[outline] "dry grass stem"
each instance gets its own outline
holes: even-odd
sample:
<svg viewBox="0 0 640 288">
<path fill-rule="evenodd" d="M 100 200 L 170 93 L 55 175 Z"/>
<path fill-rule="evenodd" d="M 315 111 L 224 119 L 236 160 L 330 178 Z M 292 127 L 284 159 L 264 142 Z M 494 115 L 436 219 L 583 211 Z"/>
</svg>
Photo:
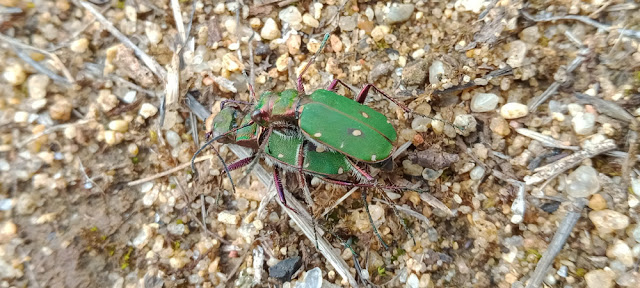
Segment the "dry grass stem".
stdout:
<svg viewBox="0 0 640 288">
<path fill-rule="evenodd" d="M 190 163 L 184 163 L 182 164 L 177 166 L 171 169 L 140 179 L 127 183 L 128 186 L 134 186 L 160 178 L 170 175 L 190 166 Z M 195 159 L 194 162 L 196 163 L 212 159 L 214 155 L 205 155 L 207 156 L 202 156 Z"/>
</svg>

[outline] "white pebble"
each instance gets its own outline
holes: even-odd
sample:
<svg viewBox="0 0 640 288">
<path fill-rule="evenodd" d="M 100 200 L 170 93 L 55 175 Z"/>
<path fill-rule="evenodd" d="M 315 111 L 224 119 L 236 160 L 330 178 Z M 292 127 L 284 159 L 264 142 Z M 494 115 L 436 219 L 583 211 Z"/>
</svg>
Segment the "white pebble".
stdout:
<svg viewBox="0 0 640 288">
<path fill-rule="evenodd" d="M 153 116 L 158 112 L 158 108 L 153 105 L 149 103 L 143 103 L 139 111 L 139 115 L 140 115 L 145 119 L 146 119 Z"/>
<path fill-rule="evenodd" d="M 508 57 L 506 61 L 508 65 L 513 68 L 517 68 L 523 66 L 526 54 L 527 54 L 527 47 L 525 42 L 517 40 L 508 44 L 508 49 L 507 53 Z"/>
<path fill-rule="evenodd" d="M 170 130 L 169 130 L 165 132 L 165 136 L 167 141 L 171 147 L 176 148 L 182 143 L 182 141 L 178 133 L 174 131 Z"/>
<path fill-rule="evenodd" d="M 439 61 L 440 60 L 436 60 L 434 61 L 433 61 L 429 68 L 429 83 L 432 84 L 436 85 L 440 83 L 440 81 L 444 75 L 445 71 L 443 62 Z"/>
<path fill-rule="evenodd" d="M 600 190 L 600 185 L 598 176 L 598 172 L 592 167 L 583 165 L 574 170 L 566 179 L 566 185 L 565 190 L 569 196 L 576 197 L 587 197 L 596 193 Z"/>
<path fill-rule="evenodd" d="M 380 220 L 384 220 L 384 209 L 379 205 L 373 204 L 375 205 L 369 205 L 369 211 L 371 215 L 373 221 L 376 222 Z"/>
<path fill-rule="evenodd" d="M 145 29 L 145 34 L 149 40 L 150 44 L 155 45 L 159 44 L 162 40 L 163 36 L 161 29 L 159 25 L 154 23 L 149 23 L 147 27 Z"/>
<path fill-rule="evenodd" d="M 128 91 L 124 96 L 123 98 L 123 102 L 130 104 L 134 102 L 136 99 L 137 91 L 133 90 L 132 91 Z"/>
<path fill-rule="evenodd" d="M 185 230 L 185 225 L 183 224 L 171 223 L 167 225 L 167 229 L 170 234 L 176 235 L 180 235 L 184 234 Z"/>
<path fill-rule="evenodd" d="M 17 123 L 27 123 L 29 119 L 29 113 L 25 111 L 16 111 L 14 115 L 14 122 Z"/>
<path fill-rule="evenodd" d="M 513 103 L 508 103 L 502 106 L 500 112 L 501 116 L 505 119 L 515 119 L 523 117 L 528 115 L 529 111 L 527 106 L 523 104 L 519 103 L 511 102 Z"/>
<path fill-rule="evenodd" d="M 481 166 L 475 166 L 470 172 L 470 178 L 473 180 L 477 180 L 481 179 L 484 175 L 485 172 L 485 168 Z"/>
<path fill-rule="evenodd" d="M 468 136 L 477 129 L 477 121 L 473 115 L 468 114 L 465 114 L 461 115 L 457 115 L 453 123 L 455 126 L 461 128 L 456 130 L 457 133 L 464 136 Z"/>
<path fill-rule="evenodd" d="M 426 53 L 424 49 L 421 48 L 413 52 L 411 56 L 415 59 L 422 58 Z"/>
<path fill-rule="evenodd" d="M 89 44 L 89 40 L 86 38 L 81 38 L 74 41 L 70 44 L 70 49 L 72 52 L 79 53 L 83 53 L 87 51 Z"/>
<path fill-rule="evenodd" d="M 614 288 L 614 282 L 615 272 L 608 270 L 599 269 L 590 271 L 584 275 L 585 282 L 588 288 Z"/>
<path fill-rule="evenodd" d="M 616 239 L 613 245 L 607 249 L 606 254 L 609 258 L 614 258 L 618 260 L 628 268 L 629 267 L 633 266 L 634 262 L 634 258 L 631 249 L 627 244 L 627 243 L 621 240 Z"/>
<path fill-rule="evenodd" d="M 9 83 L 15 86 L 20 85 L 26 80 L 26 74 L 23 67 L 18 64 L 14 64 L 4 69 L 3 77 L 9 82 Z"/>
<path fill-rule="evenodd" d="M 217 219 L 218 221 L 228 225 L 237 225 L 240 220 L 240 217 L 237 215 L 230 213 L 232 212 L 227 211 L 223 211 L 218 214 Z"/>
<path fill-rule="evenodd" d="M 46 90 L 50 83 L 50 78 L 43 74 L 36 74 L 29 77 L 27 81 L 27 88 L 29 93 L 29 97 L 33 99 L 45 99 L 47 91 Z"/>
<path fill-rule="evenodd" d="M 489 112 L 495 110 L 498 104 L 500 98 L 496 94 L 490 93 L 476 93 L 473 97 L 470 103 L 470 108 L 472 112 L 480 113 L 485 112 Z"/>
<path fill-rule="evenodd" d="M 278 15 L 280 20 L 281 21 L 285 22 L 291 24 L 289 25 L 300 24 L 302 21 L 302 15 L 296 6 L 290 6 L 280 11 Z"/>
<path fill-rule="evenodd" d="M 146 193 L 145 194 L 143 197 L 142 201 L 144 206 L 148 207 L 152 206 L 157 199 L 159 194 L 159 190 L 157 189 L 152 189 Z"/>
<path fill-rule="evenodd" d="M 116 131 L 108 130 L 104 132 L 104 139 L 106 144 L 111 145 L 116 145 L 120 143 L 124 140 L 124 135 L 121 133 Z"/>
<path fill-rule="evenodd" d="M 278 38 L 281 34 L 278 26 L 274 19 L 270 18 L 268 18 L 265 22 L 263 28 L 261 29 L 260 36 L 265 39 L 268 40 L 273 40 Z"/>
<path fill-rule="evenodd" d="M 319 27 L 319 21 L 314 18 L 311 14 L 307 13 L 305 13 L 302 19 L 304 24 L 310 27 L 315 28 Z"/>
<path fill-rule="evenodd" d="M 111 130 L 124 133 L 125 132 L 127 132 L 129 127 L 128 128 L 129 123 L 127 121 L 123 120 L 114 120 L 108 123 L 108 128 Z"/>
<path fill-rule="evenodd" d="M 572 125 L 574 130 L 576 134 L 581 135 L 588 135 L 592 134 L 595 129 L 595 122 L 596 118 L 594 114 L 590 113 L 583 113 L 579 112 L 572 119 Z"/>
<path fill-rule="evenodd" d="M 588 216 L 595 226 L 598 231 L 601 235 L 607 234 L 615 231 L 625 229 L 629 224 L 629 217 L 619 212 L 611 210 L 605 209 L 606 210 L 594 211 L 590 212 Z"/>
</svg>

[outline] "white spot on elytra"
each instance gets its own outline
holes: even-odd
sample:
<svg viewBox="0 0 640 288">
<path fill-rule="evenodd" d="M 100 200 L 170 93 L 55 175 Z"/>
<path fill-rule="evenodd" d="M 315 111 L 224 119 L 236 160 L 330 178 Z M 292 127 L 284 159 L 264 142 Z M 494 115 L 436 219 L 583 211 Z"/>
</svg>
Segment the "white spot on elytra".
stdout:
<svg viewBox="0 0 640 288">
<path fill-rule="evenodd" d="M 344 146 L 344 142 L 342 142 L 340 146 L 340 148 L 343 148 Z"/>
<path fill-rule="evenodd" d="M 285 156 L 282 154 L 278 154 L 278 158 L 282 158 Z"/>
<path fill-rule="evenodd" d="M 304 165 L 304 169 L 305 168 L 309 167 L 310 164 L 309 163 L 305 163 Z"/>
<path fill-rule="evenodd" d="M 313 136 L 317 138 L 317 137 L 321 137 L 323 135 L 319 132 L 318 132 L 313 135 Z"/>
<path fill-rule="evenodd" d="M 389 124 L 391 124 L 389 120 L 385 121 Z"/>
<path fill-rule="evenodd" d="M 365 118 L 369 118 L 369 115 L 367 113 L 363 112 L 362 111 L 362 116 Z"/>
<path fill-rule="evenodd" d="M 374 154 L 372 156 L 371 154 L 371 159 L 372 161 L 376 161 L 377 156 Z"/>
<path fill-rule="evenodd" d="M 353 136 L 359 136 L 363 133 L 361 131 L 356 129 L 357 130 L 353 130 L 352 133 Z"/>
<path fill-rule="evenodd" d="M 344 171 L 342 167 L 341 166 L 338 170 L 338 174 L 343 174 Z"/>
<path fill-rule="evenodd" d="M 324 146 L 317 146 L 315 150 L 317 151 L 315 152 L 321 153 L 325 151 L 326 150 Z"/>
</svg>

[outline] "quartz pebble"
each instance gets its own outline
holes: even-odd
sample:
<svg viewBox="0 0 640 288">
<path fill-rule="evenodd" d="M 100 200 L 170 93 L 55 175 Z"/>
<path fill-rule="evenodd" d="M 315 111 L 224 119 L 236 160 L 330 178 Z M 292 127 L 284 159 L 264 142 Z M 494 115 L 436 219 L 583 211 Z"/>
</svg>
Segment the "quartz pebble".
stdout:
<svg viewBox="0 0 640 288">
<path fill-rule="evenodd" d="M 268 18 L 265 22 L 263 27 L 260 32 L 260 36 L 265 39 L 268 40 L 273 40 L 279 37 L 280 37 L 281 34 L 277 24 L 274 19 L 270 18 Z"/>
<path fill-rule="evenodd" d="M 508 123 L 504 118 L 497 116 L 490 120 L 490 127 L 491 131 L 501 136 L 507 136 L 511 133 L 510 127 Z"/>
<path fill-rule="evenodd" d="M 374 41 L 378 42 L 384 39 L 385 35 L 387 35 L 390 31 L 390 27 L 385 25 L 379 25 L 374 28 L 371 33 L 371 37 L 372 37 Z"/>
<path fill-rule="evenodd" d="M 127 132 L 129 127 L 128 126 L 129 123 L 127 121 L 123 120 L 114 120 L 108 123 L 108 128 L 111 130 L 119 132 Z"/>
<path fill-rule="evenodd" d="M 115 95 L 111 94 L 111 90 L 103 89 L 105 90 L 100 90 L 99 95 L 97 99 L 97 102 L 103 112 L 107 112 L 113 109 L 119 104 L 119 100 L 118 99 Z"/>
<path fill-rule="evenodd" d="M 424 168 L 418 164 L 414 164 L 412 161 L 408 160 L 404 160 L 402 163 L 404 170 L 405 174 L 413 176 L 421 176 Z"/>
<path fill-rule="evenodd" d="M 619 212 L 607 209 L 599 211 L 593 211 L 589 213 L 589 218 L 593 223 L 600 234 L 606 234 L 611 233 L 617 230 L 625 229 L 629 224 L 629 217 Z"/>
<path fill-rule="evenodd" d="M 608 248 L 606 252 L 607 257 L 616 259 L 628 268 L 629 267 L 633 266 L 634 263 L 633 254 L 630 247 L 628 246 L 626 242 L 622 241 L 623 240 L 616 239 L 613 245 Z"/>
<path fill-rule="evenodd" d="M 527 47 L 525 42 L 517 40 L 508 44 L 508 49 L 507 53 L 508 57 L 506 61 L 508 65 L 513 68 L 517 68 L 523 66 L 526 54 L 527 54 Z"/>
<path fill-rule="evenodd" d="M 461 135 L 465 136 L 469 136 L 471 133 L 476 131 L 477 127 L 477 122 L 474 116 L 469 114 L 465 114 L 461 115 L 457 115 L 453 123 L 456 127 L 460 127 L 460 129 L 456 129 L 456 132 Z"/>
<path fill-rule="evenodd" d="M 523 117 L 528 115 L 529 111 L 527 106 L 523 104 L 519 103 L 512 102 L 506 104 L 501 107 L 500 114 L 504 119 L 515 119 Z"/>
<path fill-rule="evenodd" d="M 124 136 L 122 133 L 110 130 L 108 130 L 104 132 L 104 139 L 106 144 L 111 145 L 116 145 L 120 143 L 124 140 Z"/>
<path fill-rule="evenodd" d="M 158 112 L 158 108 L 157 108 L 153 105 L 149 103 L 143 103 L 139 111 L 139 115 L 140 115 L 145 119 L 146 119 L 153 116 Z"/>
<path fill-rule="evenodd" d="M 479 180 L 483 177 L 485 172 L 485 168 L 481 166 L 475 166 L 470 172 L 470 178 L 473 180 Z"/>
<path fill-rule="evenodd" d="M 27 81 L 27 88 L 29 93 L 29 97 L 33 99 L 42 99 L 46 97 L 46 90 L 50 82 L 50 78 L 43 74 L 36 74 L 29 77 Z"/>
<path fill-rule="evenodd" d="M 167 225 L 167 231 L 171 234 L 176 235 L 180 235 L 184 234 L 185 230 L 185 225 L 181 223 L 180 224 L 176 223 L 171 223 Z"/>
<path fill-rule="evenodd" d="M 472 112 L 480 113 L 485 112 L 489 112 L 495 110 L 498 104 L 500 98 L 496 94 L 490 93 L 476 93 L 473 97 L 470 103 L 470 108 Z"/>
<path fill-rule="evenodd" d="M 588 207 L 592 209 L 597 211 L 606 209 L 607 207 L 607 203 L 603 196 L 599 194 L 595 194 L 589 199 L 588 206 Z"/>
<path fill-rule="evenodd" d="M 598 172 L 592 167 L 583 165 L 574 170 L 566 179 L 567 186 L 566 186 L 565 190 L 569 196 L 574 197 L 587 197 L 596 193 L 600 190 L 600 185 L 598 177 Z"/>
<path fill-rule="evenodd" d="M 357 15 L 353 15 L 351 16 L 346 16 L 340 17 L 339 22 L 339 26 L 341 30 L 346 31 L 352 31 L 356 29 L 357 25 Z"/>
<path fill-rule="evenodd" d="M 419 279 L 416 274 L 411 273 L 407 279 L 406 286 L 408 288 L 419 288 Z"/>
<path fill-rule="evenodd" d="M 303 23 L 306 25 L 310 27 L 315 28 L 319 27 L 319 21 L 314 18 L 311 14 L 307 13 L 305 13 L 302 18 Z"/>
<path fill-rule="evenodd" d="M 23 67 L 21 65 L 17 64 L 13 64 L 12 66 L 6 67 L 2 77 L 4 77 L 6 81 L 15 86 L 20 85 L 26 80 L 26 74 Z"/>
<path fill-rule="evenodd" d="M 617 284 L 622 287 L 640 287 L 640 272 L 634 271 L 628 271 L 617 278 L 616 281 Z"/>
<path fill-rule="evenodd" d="M 81 38 L 74 41 L 70 44 L 70 50 L 76 53 L 83 53 L 87 51 L 89 44 L 89 40 L 86 38 Z"/>
<path fill-rule="evenodd" d="M 29 113 L 25 111 L 16 111 L 14 114 L 14 119 L 13 119 L 15 123 L 21 123 L 19 124 L 27 123 L 29 120 L 30 113 Z"/>
<path fill-rule="evenodd" d="M 228 211 L 223 211 L 218 214 L 217 221 L 218 219 L 218 221 L 228 225 L 236 225 L 240 222 L 240 218 L 239 216 Z"/>
<path fill-rule="evenodd" d="M 293 55 L 297 55 L 300 51 L 300 49 L 302 41 L 301 36 L 297 34 L 294 34 L 290 35 L 286 42 L 287 47 L 289 54 Z"/>
<path fill-rule="evenodd" d="M 162 40 L 163 36 L 161 29 L 159 25 L 155 23 L 148 23 L 147 27 L 145 29 L 145 34 L 150 43 L 150 44 L 155 45 L 159 44 Z"/>
<path fill-rule="evenodd" d="M 526 28 L 522 30 L 520 39 L 530 44 L 536 44 L 541 37 L 541 35 L 537 26 L 535 25 Z"/>
<path fill-rule="evenodd" d="M 595 122 L 596 118 L 594 114 L 588 113 L 578 112 L 572 119 L 572 125 L 574 130 L 576 134 L 581 135 L 589 135 L 594 132 L 595 126 Z"/>
<path fill-rule="evenodd" d="M 296 6 L 289 6 L 279 12 L 278 16 L 281 22 L 282 21 L 288 23 L 291 25 L 299 24 L 301 23 L 303 19 L 302 15 Z"/>
<path fill-rule="evenodd" d="M 599 270 L 594 270 L 590 271 L 584 275 L 584 278 L 588 288 L 610 288 L 614 287 L 614 280 L 615 274 L 613 271 L 609 270 L 597 269 Z"/>
<path fill-rule="evenodd" d="M 389 7 L 388 12 L 384 18 L 387 24 L 392 24 L 404 22 L 408 20 L 412 15 L 415 8 L 414 4 L 400 4 L 394 3 Z"/>
<path fill-rule="evenodd" d="M 429 83 L 433 85 L 438 85 L 445 74 L 445 71 L 443 62 L 438 60 L 434 60 L 436 61 L 433 61 L 429 68 Z"/>
<path fill-rule="evenodd" d="M 165 132 L 165 136 L 167 141 L 171 147 L 176 148 L 183 142 L 177 132 L 170 130 L 169 130 Z"/>
</svg>

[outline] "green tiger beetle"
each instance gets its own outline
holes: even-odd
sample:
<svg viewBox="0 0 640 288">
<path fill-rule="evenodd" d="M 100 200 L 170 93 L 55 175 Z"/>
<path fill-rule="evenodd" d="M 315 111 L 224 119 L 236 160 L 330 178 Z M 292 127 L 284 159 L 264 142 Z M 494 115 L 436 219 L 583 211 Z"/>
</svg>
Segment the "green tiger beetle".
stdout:
<svg viewBox="0 0 640 288">
<path fill-rule="evenodd" d="M 197 171 L 193 161 L 202 150 L 214 142 L 232 143 L 258 150 L 254 155 L 237 161 L 227 166 L 223 161 L 224 169 L 235 188 L 229 172 L 256 162 L 263 156 L 267 163 L 297 174 L 309 205 L 311 201 L 305 175 L 313 175 L 326 182 L 343 186 L 371 187 L 384 189 L 415 190 L 403 187 L 377 185 L 375 178 L 368 173 L 359 163 L 382 165 L 389 160 L 395 149 L 393 143 L 397 140 L 396 130 L 384 115 L 364 104 L 369 92 L 373 90 L 402 108 L 406 112 L 416 114 L 406 106 L 373 85 L 368 83 L 358 92 L 355 101 L 334 92 L 339 84 L 349 89 L 351 88 L 339 79 L 334 79 L 326 89 L 319 89 L 307 95 L 304 90 L 302 77 L 326 44 L 330 34 L 326 34 L 318 50 L 304 67 L 297 78 L 296 89 L 288 89 L 278 93 L 269 91 L 262 94 L 255 103 L 248 103 L 232 100 L 223 101 L 220 112 L 207 120 L 207 136 L 212 136 L 192 157 L 192 169 L 197 178 Z M 287 205 L 278 168 L 274 169 L 273 177 L 280 200 L 289 209 L 296 211 Z M 376 235 L 386 249 L 388 248 L 377 231 L 369 213 L 369 219 Z M 359 182 L 343 181 L 350 174 L 355 175 Z M 248 85 L 251 96 L 256 99 L 253 87 Z M 368 214 L 366 193 L 362 192 L 365 205 Z M 239 115 L 243 115 L 240 124 L 235 125 Z M 240 105 L 246 105 L 245 111 L 240 110 Z"/>
</svg>

